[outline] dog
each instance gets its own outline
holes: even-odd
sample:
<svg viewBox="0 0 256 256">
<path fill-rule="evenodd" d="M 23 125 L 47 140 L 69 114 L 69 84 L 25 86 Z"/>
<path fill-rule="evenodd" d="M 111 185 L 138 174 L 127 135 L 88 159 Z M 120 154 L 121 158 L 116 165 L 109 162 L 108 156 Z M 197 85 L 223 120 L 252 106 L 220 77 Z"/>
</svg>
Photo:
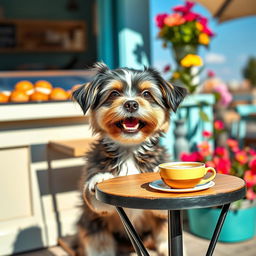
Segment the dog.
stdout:
<svg viewBox="0 0 256 256">
<path fill-rule="evenodd" d="M 73 92 L 73 97 L 80 105 L 84 113 L 90 112 L 90 124 L 94 133 L 99 135 L 99 140 L 93 145 L 92 150 L 86 154 L 86 163 L 81 182 L 81 189 L 84 202 L 83 207 L 83 212 L 78 223 L 78 255 L 89 256 L 112 256 L 119 255 L 118 248 L 119 241 L 127 238 L 125 231 L 114 207 L 98 201 L 95 197 L 95 184 L 114 177 L 156 171 L 159 164 L 170 160 L 166 150 L 160 143 L 160 138 L 168 129 L 170 121 L 170 113 L 175 112 L 187 93 L 185 89 L 171 84 L 163 79 L 158 71 L 152 68 L 144 68 L 144 70 L 138 70 L 127 68 L 122 68 L 111 70 L 103 63 L 96 63 L 94 67 L 95 75 L 92 81 L 82 86 Z M 167 234 L 168 230 L 166 214 L 162 211 L 125 209 L 126 213 L 140 235 L 150 235 L 154 243 L 158 255 L 168 255 L 168 249 Z"/>
</svg>

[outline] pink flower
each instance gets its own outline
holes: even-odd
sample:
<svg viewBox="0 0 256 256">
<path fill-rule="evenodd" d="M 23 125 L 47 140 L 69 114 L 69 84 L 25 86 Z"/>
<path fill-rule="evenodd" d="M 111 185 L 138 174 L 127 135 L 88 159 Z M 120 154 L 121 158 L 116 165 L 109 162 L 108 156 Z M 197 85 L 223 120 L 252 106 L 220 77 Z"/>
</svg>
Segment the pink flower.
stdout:
<svg viewBox="0 0 256 256">
<path fill-rule="evenodd" d="M 177 6 L 171 9 L 176 12 L 186 13 L 190 12 L 190 11 L 193 7 L 195 4 L 195 3 L 188 1 L 186 1 L 184 7 L 183 5 Z"/>
<path fill-rule="evenodd" d="M 248 200 L 252 200 L 256 199 L 256 194 L 251 187 L 250 189 L 248 189 L 246 193 L 246 197 Z"/>
<path fill-rule="evenodd" d="M 210 131 L 205 131 L 207 130 L 203 131 L 202 135 L 204 136 L 202 137 L 209 138 L 213 135 L 212 134 Z"/>
<path fill-rule="evenodd" d="M 246 164 L 248 161 L 248 157 L 245 151 L 240 151 L 235 154 L 235 159 L 241 164 Z"/>
<path fill-rule="evenodd" d="M 226 84 L 219 84 L 214 86 L 214 91 L 218 93 L 219 94 L 221 98 L 220 99 L 220 104 L 222 104 L 224 106 L 228 106 L 230 102 L 231 102 L 233 98 L 230 92 L 229 92 Z"/>
<path fill-rule="evenodd" d="M 185 23 L 185 19 L 183 18 L 181 14 L 177 13 L 172 13 L 174 14 L 171 14 L 166 17 L 165 16 L 164 23 L 164 24 L 171 27 L 173 26 L 177 26 L 181 25 Z"/>
<path fill-rule="evenodd" d="M 219 131 L 220 131 L 224 129 L 224 124 L 221 120 L 218 120 L 214 121 L 214 128 Z"/>
<path fill-rule="evenodd" d="M 234 139 L 227 139 L 227 144 L 230 148 L 237 147 L 238 147 L 238 141 Z"/>
<path fill-rule="evenodd" d="M 211 167 L 215 168 L 216 167 L 214 162 L 212 161 L 209 161 L 205 162 L 206 167 Z"/>
<path fill-rule="evenodd" d="M 166 65 L 163 70 L 164 73 L 166 73 L 171 70 L 171 66 L 170 65 Z"/>
<path fill-rule="evenodd" d="M 230 148 L 232 152 L 236 153 L 240 151 L 238 144 L 238 141 L 233 139 L 227 139 L 227 144 Z"/>
<path fill-rule="evenodd" d="M 194 152 L 190 153 L 182 153 L 180 158 L 182 162 L 183 161 L 190 162 L 195 162 L 199 161 L 199 162 L 203 161 L 203 158 L 201 154 L 199 153 L 201 152 Z"/>
<path fill-rule="evenodd" d="M 164 19 L 169 15 L 165 13 L 163 14 L 158 14 L 155 18 L 156 24 L 158 28 L 163 28 L 164 24 Z"/>
<path fill-rule="evenodd" d="M 211 152 L 209 151 L 211 150 L 210 145 L 208 141 L 204 141 L 196 146 L 198 147 L 200 154 L 201 152 L 201 155 L 205 157 L 209 156 Z"/>
<path fill-rule="evenodd" d="M 252 173 L 256 175 L 256 157 L 255 157 L 250 161 L 249 166 L 252 172 Z"/>
<path fill-rule="evenodd" d="M 215 167 L 218 173 L 225 174 L 229 174 L 231 169 L 231 163 L 229 159 L 222 158 L 216 157 L 215 156 L 213 160 L 215 164 Z"/>
<path fill-rule="evenodd" d="M 209 78 L 215 77 L 215 73 L 211 70 L 208 70 L 207 75 Z"/>
<path fill-rule="evenodd" d="M 198 14 L 197 13 L 189 12 L 185 14 L 184 13 L 183 18 L 187 21 L 185 22 L 190 22 L 196 20 L 198 18 Z"/>
<path fill-rule="evenodd" d="M 253 156 L 256 156 L 256 150 L 251 148 L 249 150 L 249 154 Z"/>
<path fill-rule="evenodd" d="M 247 170 L 246 172 L 245 170 L 244 179 L 246 183 L 246 186 L 249 188 L 254 186 L 255 184 L 256 186 L 256 174 L 251 171 L 253 170 Z"/>
</svg>

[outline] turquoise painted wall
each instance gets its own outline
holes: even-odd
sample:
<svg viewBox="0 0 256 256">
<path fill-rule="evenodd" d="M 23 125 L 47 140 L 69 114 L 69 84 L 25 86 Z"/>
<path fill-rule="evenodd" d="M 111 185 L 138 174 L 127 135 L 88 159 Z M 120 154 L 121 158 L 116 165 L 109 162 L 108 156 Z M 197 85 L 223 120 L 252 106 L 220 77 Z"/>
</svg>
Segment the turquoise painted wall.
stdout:
<svg viewBox="0 0 256 256">
<path fill-rule="evenodd" d="M 0 54 L 0 70 L 12 70 L 17 68 L 17 67 L 26 63 L 34 63 L 35 69 L 42 69 L 45 65 L 49 68 L 56 68 L 61 69 L 66 67 L 70 64 L 72 60 L 77 60 L 72 68 L 83 68 L 92 63 L 97 59 L 97 42 L 94 27 L 94 20 L 93 15 L 96 11 L 95 4 L 96 0 L 75 0 L 78 4 L 79 10 L 69 11 L 66 6 L 68 1 L 66 0 L 23 0 L 25 1 L 17 0 L 0 0 L 0 6 L 3 10 L 4 18 L 13 19 L 36 19 L 59 20 L 82 20 L 86 21 L 87 27 L 86 35 L 88 44 L 88 49 L 82 53 L 22 53 Z"/>
<path fill-rule="evenodd" d="M 117 46 L 118 52 L 118 65 L 122 67 L 126 66 L 131 68 L 140 69 L 144 66 L 149 66 L 151 57 L 150 41 L 149 8 L 149 0 L 116 0 L 116 32 L 118 44 Z"/>
</svg>

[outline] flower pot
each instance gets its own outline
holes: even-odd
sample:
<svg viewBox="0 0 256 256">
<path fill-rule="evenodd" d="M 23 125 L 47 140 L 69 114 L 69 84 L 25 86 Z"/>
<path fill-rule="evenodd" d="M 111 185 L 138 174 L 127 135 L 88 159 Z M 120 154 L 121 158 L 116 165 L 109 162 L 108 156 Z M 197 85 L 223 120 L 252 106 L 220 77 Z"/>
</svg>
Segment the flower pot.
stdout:
<svg viewBox="0 0 256 256">
<path fill-rule="evenodd" d="M 180 61 L 188 54 L 197 54 L 198 50 L 198 46 L 197 45 L 189 44 L 186 44 L 182 45 L 172 45 L 172 52 L 173 56 L 175 59 L 178 65 L 179 65 Z"/>
<path fill-rule="evenodd" d="M 253 238 L 256 234 L 256 207 L 254 206 L 249 208 L 234 210 L 229 210 L 221 232 L 219 237 L 219 241 L 224 242 L 238 242 L 246 240 Z M 218 219 L 220 215 L 221 209 L 217 208 L 205 208 L 203 209 L 196 209 L 188 210 L 189 227 L 191 232 L 196 235 L 207 239 L 211 239 L 213 233 Z"/>
</svg>

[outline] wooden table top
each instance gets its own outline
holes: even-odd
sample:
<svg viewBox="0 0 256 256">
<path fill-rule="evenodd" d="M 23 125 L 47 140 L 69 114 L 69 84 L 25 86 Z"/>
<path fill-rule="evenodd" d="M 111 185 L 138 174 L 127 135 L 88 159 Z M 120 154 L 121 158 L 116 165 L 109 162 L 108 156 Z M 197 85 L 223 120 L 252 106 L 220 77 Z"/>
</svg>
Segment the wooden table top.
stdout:
<svg viewBox="0 0 256 256">
<path fill-rule="evenodd" d="M 226 204 L 244 198 L 246 192 L 245 181 L 237 177 L 229 175 L 217 174 L 214 180 L 215 184 L 213 187 L 203 190 L 195 192 L 177 193 L 164 192 L 153 189 L 148 186 L 150 182 L 160 179 L 159 173 L 141 173 L 143 174 L 138 174 L 113 178 L 97 184 L 96 195 L 97 199 L 108 204 L 122 207 L 142 209 L 153 209 L 172 210 L 196 208 L 202 208 L 216 206 Z"/>
</svg>

